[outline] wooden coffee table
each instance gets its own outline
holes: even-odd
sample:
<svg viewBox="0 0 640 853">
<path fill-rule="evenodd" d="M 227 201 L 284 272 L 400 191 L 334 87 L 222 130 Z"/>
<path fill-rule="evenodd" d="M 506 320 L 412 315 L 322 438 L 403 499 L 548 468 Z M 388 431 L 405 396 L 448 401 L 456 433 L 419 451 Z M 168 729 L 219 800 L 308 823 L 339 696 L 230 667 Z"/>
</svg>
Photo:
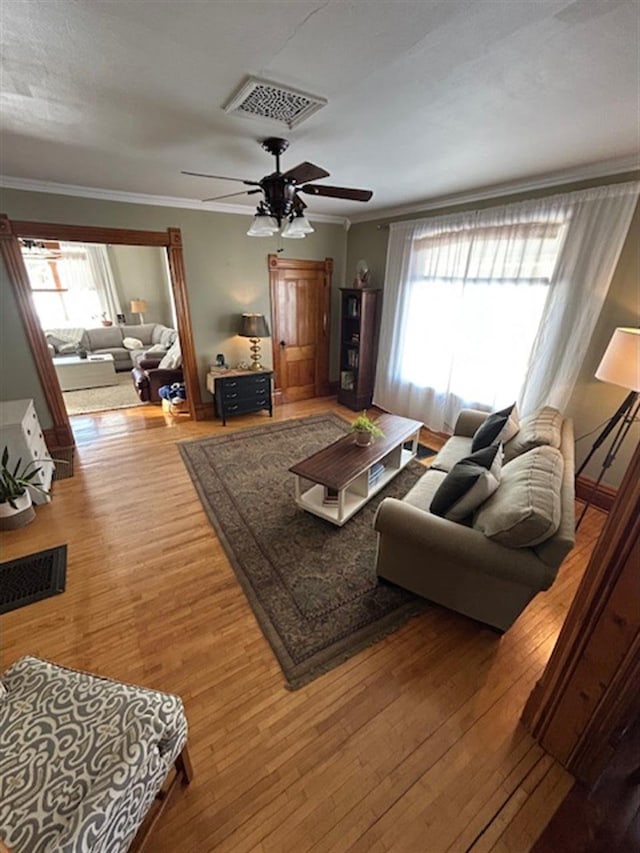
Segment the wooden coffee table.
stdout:
<svg viewBox="0 0 640 853">
<path fill-rule="evenodd" d="M 295 475 L 295 498 L 298 506 L 341 527 L 415 457 L 422 423 L 417 421 L 384 413 L 375 422 L 383 430 L 385 437 L 377 439 L 370 447 L 360 447 L 355 444 L 355 435 L 349 434 L 288 469 Z M 310 488 L 302 492 L 304 480 L 315 484 Z M 411 441 L 410 448 L 404 446 Z"/>
</svg>

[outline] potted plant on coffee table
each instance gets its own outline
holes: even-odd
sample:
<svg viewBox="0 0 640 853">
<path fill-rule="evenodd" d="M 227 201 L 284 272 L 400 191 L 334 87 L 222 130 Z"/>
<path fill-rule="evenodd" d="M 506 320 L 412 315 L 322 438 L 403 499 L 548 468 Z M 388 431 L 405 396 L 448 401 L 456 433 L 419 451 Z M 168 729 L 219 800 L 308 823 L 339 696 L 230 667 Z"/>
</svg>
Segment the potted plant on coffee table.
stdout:
<svg viewBox="0 0 640 853">
<path fill-rule="evenodd" d="M 383 432 L 367 415 L 364 410 L 351 425 L 350 430 L 355 433 L 355 440 L 357 445 L 363 447 L 371 445 L 377 437 L 385 437 Z"/>
<path fill-rule="evenodd" d="M 20 458 L 12 469 L 10 466 L 8 449 L 5 445 L 0 463 L 0 529 L 7 530 L 19 528 L 31 522 L 35 517 L 35 511 L 32 504 L 32 498 L 29 489 L 34 489 L 43 494 L 48 494 L 42 486 L 33 482 L 42 469 L 34 466 L 34 460 L 23 465 Z"/>
</svg>

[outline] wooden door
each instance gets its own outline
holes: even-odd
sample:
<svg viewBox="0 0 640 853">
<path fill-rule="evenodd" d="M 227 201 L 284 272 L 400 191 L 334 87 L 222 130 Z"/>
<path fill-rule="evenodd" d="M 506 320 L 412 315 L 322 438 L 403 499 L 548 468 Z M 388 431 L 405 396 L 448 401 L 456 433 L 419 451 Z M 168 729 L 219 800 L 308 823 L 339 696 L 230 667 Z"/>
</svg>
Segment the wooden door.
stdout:
<svg viewBox="0 0 640 853">
<path fill-rule="evenodd" d="M 329 394 L 330 297 L 331 291 L 332 259 L 328 258 L 323 261 L 316 261 L 285 259 L 272 254 L 268 256 L 271 298 L 273 359 L 275 378 L 275 393 L 282 402 L 291 402 Z"/>
<path fill-rule="evenodd" d="M 570 609 L 550 659 L 523 712 L 523 722 L 545 749 L 560 761 L 579 780 L 590 786 L 596 782 L 624 733 L 640 713 L 640 555 L 640 445 L 638 445 Z"/>
</svg>

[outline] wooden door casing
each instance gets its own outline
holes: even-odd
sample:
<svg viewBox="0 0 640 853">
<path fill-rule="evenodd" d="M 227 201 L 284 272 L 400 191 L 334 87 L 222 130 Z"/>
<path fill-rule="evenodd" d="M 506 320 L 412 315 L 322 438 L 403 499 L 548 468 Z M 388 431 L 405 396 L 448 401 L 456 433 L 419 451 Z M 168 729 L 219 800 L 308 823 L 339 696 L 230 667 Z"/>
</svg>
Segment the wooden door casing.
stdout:
<svg viewBox="0 0 640 853">
<path fill-rule="evenodd" d="M 330 258 L 320 261 L 285 259 L 270 253 L 268 260 L 270 282 L 273 360 L 274 367 L 275 397 L 283 402 L 291 402 L 329 394 L 330 297 L 333 262 Z"/>
</svg>

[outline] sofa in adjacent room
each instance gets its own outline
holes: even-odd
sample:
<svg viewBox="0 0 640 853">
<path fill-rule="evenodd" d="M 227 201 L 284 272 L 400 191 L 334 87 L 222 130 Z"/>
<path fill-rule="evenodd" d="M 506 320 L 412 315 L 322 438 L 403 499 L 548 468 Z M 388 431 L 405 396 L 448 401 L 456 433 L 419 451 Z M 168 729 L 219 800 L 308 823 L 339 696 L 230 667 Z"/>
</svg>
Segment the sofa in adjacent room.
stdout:
<svg viewBox="0 0 640 853">
<path fill-rule="evenodd" d="M 536 594 L 552 585 L 562 562 L 574 545 L 574 439 L 572 422 L 548 406 L 521 421 L 519 433 L 504 445 L 504 462 L 497 490 L 463 521 L 453 521 L 430 512 L 433 497 L 454 465 L 471 454 L 472 438 L 488 414 L 465 409 L 458 418 L 454 432 L 425 474 L 401 501 L 390 497 L 381 502 L 373 525 L 378 532 L 377 575 L 437 603 L 489 625 L 501 632 L 508 629 Z"/>
<path fill-rule="evenodd" d="M 147 357 L 161 359 L 170 348 L 177 338 L 177 331 L 158 323 L 147 323 L 136 325 L 120 325 L 104 326 L 88 329 L 52 329 L 44 332 L 51 355 L 56 357 L 68 354 L 76 354 L 79 348 L 95 354 L 111 354 L 114 359 L 114 366 L 116 371 L 130 370 L 138 364 L 140 360 Z"/>
</svg>

